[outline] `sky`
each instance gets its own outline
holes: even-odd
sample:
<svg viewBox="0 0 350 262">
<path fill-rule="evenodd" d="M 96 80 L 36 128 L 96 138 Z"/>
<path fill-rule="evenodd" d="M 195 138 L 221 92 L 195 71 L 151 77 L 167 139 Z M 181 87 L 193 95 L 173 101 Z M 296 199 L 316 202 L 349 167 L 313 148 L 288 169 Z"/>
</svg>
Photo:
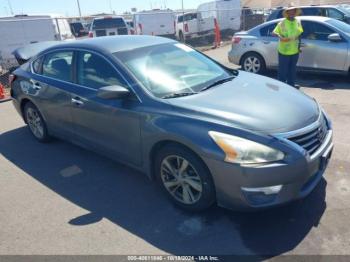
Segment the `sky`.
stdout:
<svg viewBox="0 0 350 262">
<path fill-rule="evenodd" d="M 14 14 L 60 14 L 68 16 L 78 16 L 77 0 L 4 0 L 0 0 L 0 16 L 11 16 L 11 8 Z M 106 13 L 110 13 L 114 11 L 119 14 L 125 11 L 130 11 L 131 8 L 135 7 L 139 10 L 148 10 L 152 8 L 161 8 L 165 7 L 173 9 L 181 9 L 181 0 L 106 0 L 79 0 L 82 13 L 82 15 L 87 15 L 105 12 Z M 189 9 L 192 8 L 196 8 L 201 3 L 207 2 L 211 0 L 184 0 L 184 7 Z"/>
</svg>

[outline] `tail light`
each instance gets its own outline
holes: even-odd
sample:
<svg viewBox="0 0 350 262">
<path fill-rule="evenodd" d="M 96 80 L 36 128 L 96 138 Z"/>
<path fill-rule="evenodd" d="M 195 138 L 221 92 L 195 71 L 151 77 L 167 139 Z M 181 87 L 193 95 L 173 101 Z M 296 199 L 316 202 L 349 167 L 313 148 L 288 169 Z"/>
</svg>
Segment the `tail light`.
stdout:
<svg viewBox="0 0 350 262">
<path fill-rule="evenodd" d="M 93 32 L 90 31 L 88 34 L 89 39 L 90 38 L 93 38 Z"/>
<path fill-rule="evenodd" d="M 134 29 L 130 29 L 130 34 L 132 35 L 136 34 L 135 33 Z"/>
<path fill-rule="evenodd" d="M 187 34 L 189 31 L 189 29 L 188 24 L 185 24 L 184 26 L 185 28 L 184 29 Z"/>
<path fill-rule="evenodd" d="M 16 75 L 12 74 L 10 74 L 9 77 L 9 87 L 11 87 L 13 82 L 16 80 Z"/>
<path fill-rule="evenodd" d="M 242 38 L 237 36 L 233 36 L 232 41 L 233 44 L 239 44 L 242 39 Z"/>
</svg>

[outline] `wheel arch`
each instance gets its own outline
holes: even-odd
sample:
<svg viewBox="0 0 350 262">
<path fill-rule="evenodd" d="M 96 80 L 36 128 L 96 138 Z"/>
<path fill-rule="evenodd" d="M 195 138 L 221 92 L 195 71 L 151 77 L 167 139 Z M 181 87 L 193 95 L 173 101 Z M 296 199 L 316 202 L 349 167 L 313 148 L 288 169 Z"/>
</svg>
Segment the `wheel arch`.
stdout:
<svg viewBox="0 0 350 262">
<path fill-rule="evenodd" d="M 155 177 L 155 160 L 157 153 L 160 150 L 168 146 L 172 146 L 172 145 L 180 147 L 190 152 L 196 156 L 202 163 L 204 167 L 208 170 L 209 174 L 211 175 L 210 169 L 208 167 L 198 152 L 190 146 L 186 145 L 185 144 L 178 141 L 167 139 L 168 140 L 163 140 L 159 141 L 154 144 L 149 152 L 148 159 L 150 164 L 149 167 L 149 177 L 153 180 Z"/>
</svg>

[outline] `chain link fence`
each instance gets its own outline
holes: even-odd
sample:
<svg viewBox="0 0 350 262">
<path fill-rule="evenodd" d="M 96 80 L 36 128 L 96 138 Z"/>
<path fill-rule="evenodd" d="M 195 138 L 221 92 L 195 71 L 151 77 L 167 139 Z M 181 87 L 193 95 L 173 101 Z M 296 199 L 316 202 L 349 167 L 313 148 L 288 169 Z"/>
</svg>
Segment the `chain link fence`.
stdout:
<svg viewBox="0 0 350 262">
<path fill-rule="evenodd" d="M 215 24 L 221 32 L 221 38 L 224 43 L 230 43 L 232 37 L 235 32 L 249 29 L 264 22 L 267 10 L 261 9 L 239 8 L 230 9 L 207 7 L 203 8 L 183 11 L 161 10 L 155 10 L 130 14 L 121 15 L 124 19 L 128 29 L 127 34 L 144 35 L 164 36 L 176 39 L 201 50 L 212 48 L 215 44 Z M 3 86 L 8 87 L 8 76 L 15 68 L 19 66 L 18 59 L 13 55 L 13 51 L 24 46 L 49 41 L 62 41 L 85 38 L 88 38 L 88 33 L 95 29 L 91 24 L 96 17 L 108 19 L 114 18 L 114 14 L 97 14 L 97 15 L 82 17 L 68 17 L 34 16 L 20 15 L 20 16 L 0 18 L 0 82 Z M 95 30 L 106 31 L 101 35 L 117 35 L 118 31 L 114 32 L 111 28 L 103 28 L 103 26 Z"/>
</svg>

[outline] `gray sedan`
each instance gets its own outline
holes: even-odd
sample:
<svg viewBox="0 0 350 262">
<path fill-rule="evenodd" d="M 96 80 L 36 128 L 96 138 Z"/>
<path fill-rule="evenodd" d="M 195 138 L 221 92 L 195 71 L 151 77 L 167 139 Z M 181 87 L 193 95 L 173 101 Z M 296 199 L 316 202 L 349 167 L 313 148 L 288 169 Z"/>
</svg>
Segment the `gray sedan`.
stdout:
<svg viewBox="0 0 350 262">
<path fill-rule="evenodd" d="M 304 32 L 301 37 L 301 52 L 298 64 L 298 70 L 309 71 L 333 73 L 348 74 L 350 67 L 349 47 L 350 39 L 350 26 L 340 21 L 325 17 L 310 17 L 299 17 L 303 26 Z M 255 73 L 262 73 L 267 69 L 273 69 L 278 67 L 278 54 L 277 52 L 278 38 L 272 35 L 273 30 L 281 19 L 277 19 L 260 25 L 246 32 L 240 32 L 235 34 L 232 40 L 232 48 L 228 55 L 229 61 L 233 63 L 241 66 L 243 70 Z"/>
<path fill-rule="evenodd" d="M 215 203 L 228 208 L 258 209 L 280 205 L 306 196 L 314 189 L 322 177 L 332 153 L 332 125 L 325 113 L 313 99 L 287 85 L 269 78 L 229 69 L 187 46 L 169 39 L 147 36 L 116 36 L 69 42 L 52 47 L 37 55 L 14 72 L 10 79 L 13 102 L 17 110 L 27 124 L 31 133 L 39 142 L 49 142 L 52 137 L 64 139 L 138 169 L 157 182 L 171 200 L 180 207 L 191 210 L 205 209 Z M 130 187 L 131 192 L 139 189 Z"/>
</svg>

